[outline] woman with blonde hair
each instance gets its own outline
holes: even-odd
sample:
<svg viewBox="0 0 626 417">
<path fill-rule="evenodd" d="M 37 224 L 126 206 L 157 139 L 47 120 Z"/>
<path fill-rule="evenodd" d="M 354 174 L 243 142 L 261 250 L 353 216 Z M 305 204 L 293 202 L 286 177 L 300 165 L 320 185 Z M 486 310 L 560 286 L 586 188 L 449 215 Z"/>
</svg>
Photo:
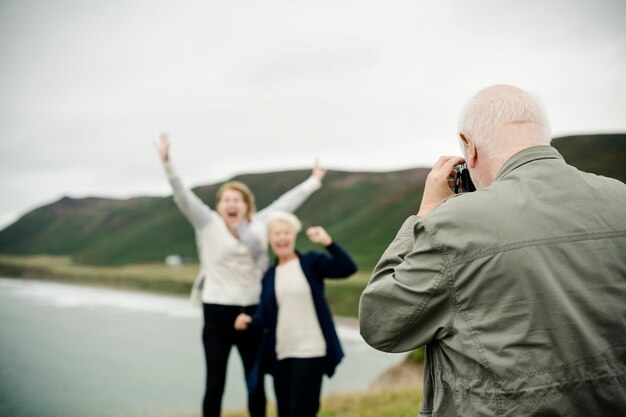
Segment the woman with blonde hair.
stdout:
<svg viewBox="0 0 626 417">
<path fill-rule="evenodd" d="M 237 347 L 246 373 L 250 372 L 260 349 L 261 331 L 241 333 L 234 330 L 233 323 L 239 313 L 255 314 L 261 291 L 261 278 L 268 265 L 266 223 L 267 215 L 275 210 L 295 211 L 313 192 L 319 189 L 326 171 L 315 164 L 311 177 L 283 195 L 263 210 L 256 212 L 254 196 L 246 185 L 235 181 L 227 182 L 218 190 L 215 210 L 211 209 L 190 190 L 183 186 L 170 161 L 168 134 L 162 134 L 157 147 L 172 189 L 175 203 L 194 228 L 200 266 L 199 273 L 192 290 L 192 300 L 203 305 L 204 315 L 203 342 L 206 361 L 206 389 L 203 404 L 203 416 L 208 417 L 218 417 L 221 412 L 221 403 L 225 382 L 228 357 L 233 346 Z M 251 417 L 265 417 L 266 400 L 262 383 L 248 391 L 248 407 Z"/>
<path fill-rule="evenodd" d="M 346 278 L 356 272 L 356 265 L 349 255 L 338 245 L 322 227 L 309 227 L 306 232 L 309 239 L 325 248 L 329 255 L 313 251 L 303 254 L 298 253 L 295 247 L 297 235 L 301 228 L 300 222 L 293 214 L 285 212 L 273 212 L 267 219 L 269 244 L 276 257 L 276 264 L 265 273 L 262 284 L 261 304 L 254 315 L 242 311 L 235 322 L 235 328 L 240 331 L 266 329 L 264 345 L 260 359 L 248 375 L 248 384 L 252 388 L 263 384 L 263 374 L 268 373 L 273 375 L 279 417 L 314 417 L 319 409 L 323 374 L 331 376 L 344 356 L 324 293 L 324 279 L 329 278 Z"/>
</svg>

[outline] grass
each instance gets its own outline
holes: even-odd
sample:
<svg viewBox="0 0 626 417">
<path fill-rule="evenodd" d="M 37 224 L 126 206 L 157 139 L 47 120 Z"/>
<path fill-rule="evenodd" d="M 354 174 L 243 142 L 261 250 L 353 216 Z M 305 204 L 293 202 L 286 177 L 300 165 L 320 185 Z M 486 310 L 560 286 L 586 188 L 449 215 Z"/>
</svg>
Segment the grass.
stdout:
<svg viewBox="0 0 626 417">
<path fill-rule="evenodd" d="M 414 388 L 397 389 L 380 391 L 370 391 L 351 394 L 345 394 L 330 396 L 322 400 L 321 409 L 317 417 L 413 417 L 418 414 L 419 406 L 421 399 L 421 391 Z M 247 411 L 233 412 L 223 414 L 226 417 L 248 417 Z M 266 417 L 277 417 L 274 407 L 271 407 Z"/>
<path fill-rule="evenodd" d="M 379 392 L 369 392 L 353 395 L 341 395 L 330 397 L 322 403 L 322 410 L 319 414 L 319 417 L 413 417 L 418 414 L 419 405 L 421 401 L 421 393 L 412 387 L 411 389 L 391 390 Z"/>
<path fill-rule="evenodd" d="M 36 255 L 32 256 L 12 255 L 0 255 L 0 274 L 7 277 L 39 279 L 119 288 L 133 289 L 172 294 L 188 294 L 197 272 L 197 265 L 186 265 L 179 267 L 171 268 L 161 264 L 137 264 L 122 266 L 113 266 L 109 267 L 80 265 L 73 262 L 69 256 L 58 256 Z"/>
</svg>

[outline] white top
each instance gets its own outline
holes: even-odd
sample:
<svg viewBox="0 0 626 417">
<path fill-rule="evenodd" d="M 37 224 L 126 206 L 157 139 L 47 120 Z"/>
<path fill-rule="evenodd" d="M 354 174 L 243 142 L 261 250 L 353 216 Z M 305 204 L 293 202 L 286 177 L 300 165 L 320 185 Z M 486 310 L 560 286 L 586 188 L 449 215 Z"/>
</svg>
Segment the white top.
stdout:
<svg viewBox="0 0 626 417">
<path fill-rule="evenodd" d="M 165 163 L 164 167 L 174 194 L 174 200 L 180 210 L 190 222 L 195 230 L 196 242 L 200 264 L 200 270 L 193 287 L 191 296 L 193 301 L 198 304 L 200 300 L 205 303 L 225 305 L 246 306 L 259 304 L 261 289 L 261 278 L 268 265 L 266 219 L 269 212 L 276 210 L 294 211 L 315 191 L 321 187 L 321 183 L 316 177 L 311 177 L 280 197 L 266 208 L 254 214 L 250 222 L 245 221 L 237 228 L 239 239 L 233 236 L 222 218 L 191 191 L 185 188 L 170 163 Z"/>
<path fill-rule="evenodd" d="M 326 344 L 315 309 L 309 283 L 304 275 L 298 257 L 286 263 L 278 266 L 275 273 L 275 290 L 278 309 L 276 333 L 276 352 L 278 360 L 289 358 L 303 358 L 322 357 L 326 355 Z"/>
</svg>

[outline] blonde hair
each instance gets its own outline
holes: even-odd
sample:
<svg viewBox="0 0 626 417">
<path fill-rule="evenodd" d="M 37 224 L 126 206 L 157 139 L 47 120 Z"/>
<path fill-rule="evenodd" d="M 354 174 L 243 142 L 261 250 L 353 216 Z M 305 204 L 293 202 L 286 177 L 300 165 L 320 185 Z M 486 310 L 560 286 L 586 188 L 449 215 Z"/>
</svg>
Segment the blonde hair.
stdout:
<svg viewBox="0 0 626 417">
<path fill-rule="evenodd" d="M 229 181 L 222 185 L 218 190 L 216 194 L 216 206 L 220 200 L 223 194 L 227 190 L 233 190 L 238 192 L 242 195 L 243 199 L 247 206 L 247 210 L 245 215 L 246 219 L 250 221 L 252 217 L 256 210 L 255 199 L 254 195 L 251 191 L 248 186 L 238 181 Z"/>
<path fill-rule="evenodd" d="M 268 214 L 267 220 L 267 231 L 269 232 L 273 224 L 277 222 L 283 222 L 288 224 L 296 234 L 299 233 L 302 228 L 302 225 L 300 221 L 294 214 L 284 211 L 273 211 Z"/>
</svg>

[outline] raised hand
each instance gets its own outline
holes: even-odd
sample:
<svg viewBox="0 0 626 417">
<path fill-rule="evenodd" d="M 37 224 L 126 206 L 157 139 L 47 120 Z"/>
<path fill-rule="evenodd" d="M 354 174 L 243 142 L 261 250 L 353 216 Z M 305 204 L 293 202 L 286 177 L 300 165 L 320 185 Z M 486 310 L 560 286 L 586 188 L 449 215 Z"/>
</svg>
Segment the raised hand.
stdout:
<svg viewBox="0 0 626 417">
<path fill-rule="evenodd" d="M 332 243 L 332 239 L 330 235 L 326 231 L 323 227 L 319 226 L 315 226 L 313 227 L 309 227 L 306 231 L 307 237 L 314 243 L 319 244 L 323 246 L 328 246 Z"/>
<path fill-rule="evenodd" d="M 170 149 L 169 140 L 169 134 L 165 132 L 164 132 L 160 134 L 160 138 L 159 142 L 154 146 L 156 147 L 160 157 L 163 162 L 168 162 L 169 160 L 169 147 Z"/>
<path fill-rule="evenodd" d="M 314 165 L 312 169 L 312 176 L 316 178 L 320 181 L 322 181 L 327 172 L 327 170 L 321 167 L 320 167 L 318 159 L 316 158 Z"/>
</svg>

